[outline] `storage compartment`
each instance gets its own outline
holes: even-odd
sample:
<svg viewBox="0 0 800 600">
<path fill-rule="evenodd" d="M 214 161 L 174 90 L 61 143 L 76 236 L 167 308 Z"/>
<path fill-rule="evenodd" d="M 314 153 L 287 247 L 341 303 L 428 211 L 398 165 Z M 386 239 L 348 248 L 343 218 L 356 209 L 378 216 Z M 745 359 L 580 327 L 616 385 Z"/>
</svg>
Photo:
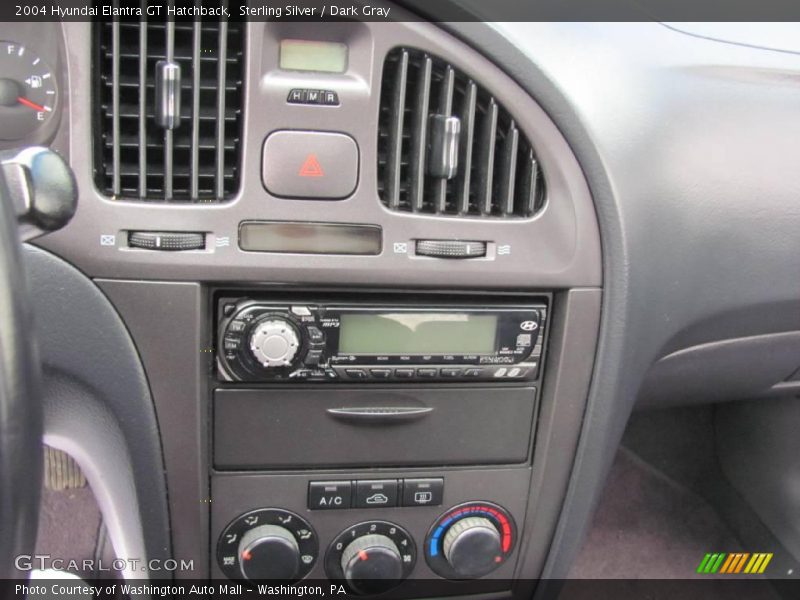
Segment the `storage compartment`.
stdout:
<svg viewBox="0 0 800 600">
<path fill-rule="evenodd" d="M 523 463 L 528 459 L 536 405 L 536 389 L 531 387 L 478 387 L 378 389 L 371 385 L 356 388 L 233 390 L 216 390 L 214 398 L 214 464 L 217 469 L 254 469 L 306 467 L 427 466 Z"/>
</svg>

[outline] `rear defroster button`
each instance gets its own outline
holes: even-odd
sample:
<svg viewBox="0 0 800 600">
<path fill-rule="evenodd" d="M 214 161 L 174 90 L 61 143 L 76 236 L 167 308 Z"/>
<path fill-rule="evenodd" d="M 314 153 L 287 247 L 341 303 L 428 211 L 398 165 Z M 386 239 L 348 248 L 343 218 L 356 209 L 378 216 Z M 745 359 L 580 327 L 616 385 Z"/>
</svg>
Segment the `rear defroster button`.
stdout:
<svg viewBox="0 0 800 600">
<path fill-rule="evenodd" d="M 403 480 L 402 506 L 437 506 L 442 504 L 444 480 L 441 478 L 428 478 L 424 479 L 407 479 Z"/>
</svg>

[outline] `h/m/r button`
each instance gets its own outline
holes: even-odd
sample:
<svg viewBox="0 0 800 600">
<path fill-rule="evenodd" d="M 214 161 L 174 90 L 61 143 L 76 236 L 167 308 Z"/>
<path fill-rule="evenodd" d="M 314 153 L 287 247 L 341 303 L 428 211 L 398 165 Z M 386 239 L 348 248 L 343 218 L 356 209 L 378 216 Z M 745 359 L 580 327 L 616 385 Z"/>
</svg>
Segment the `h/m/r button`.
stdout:
<svg viewBox="0 0 800 600">
<path fill-rule="evenodd" d="M 308 494 L 308 508 L 311 510 L 319 510 L 342 509 L 350 508 L 351 504 L 352 486 L 350 481 L 330 481 L 328 482 L 310 482 Z"/>
</svg>

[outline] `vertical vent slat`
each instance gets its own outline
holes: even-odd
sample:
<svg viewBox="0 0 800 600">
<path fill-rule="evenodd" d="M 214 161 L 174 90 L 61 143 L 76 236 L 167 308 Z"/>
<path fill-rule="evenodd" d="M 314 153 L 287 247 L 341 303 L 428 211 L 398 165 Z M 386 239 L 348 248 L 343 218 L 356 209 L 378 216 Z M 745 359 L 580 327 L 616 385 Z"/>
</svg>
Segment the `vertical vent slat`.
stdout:
<svg viewBox="0 0 800 600">
<path fill-rule="evenodd" d="M 425 56 L 419 71 L 416 102 L 414 108 L 414 122 L 412 128 L 412 143 L 410 161 L 410 201 L 412 211 L 417 212 L 423 210 L 425 177 L 426 153 L 428 115 L 429 108 L 432 65 L 431 57 Z"/>
<path fill-rule="evenodd" d="M 190 161 L 191 178 L 190 189 L 190 198 L 194 201 L 199 200 L 199 131 L 200 123 L 199 118 L 200 102 L 201 56 L 202 30 L 200 21 L 195 21 L 193 26 L 192 47 L 192 84 L 191 137 L 190 148 L 191 152 Z"/>
<path fill-rule="evenodd" d="M 113 178 L 112 189 L 113 196 L 117 196 L 121 194 L 121 178 L 120 167 L 121 161 L 120 138 L 120 60 L 119 56 L 120 52 L 120 30 L 119 21 L 113 21 L 112 24 L 112 170 L 112 176 Z"/>
<path fill-rule="evenodd" d="M 228 22 L 222 19 L 219 24 L 218 63 L 218 71 L 217 78 L 218 82 L 217 111 L 216 154 L 216 169 L 215 186 L 217 199 L 221 199 L 224 195 L 225 141 L 226 79 L 227 44 Z"/>
<path fill-rule="evenodd" d="M 477 93 L 477 86 L 473 81 L 469 81 L 465 91 L 461 116 L 461 138 L 459 152 L 459 173 L 457 183 L 457 193 L 458 213 L 467 214 L 470 210 L 470 196 L 472 161 Z"/>
<path fill-rule="evenodd" d="M 164 198 L 167 202 L 173 198 L 173 163 L 174 159 L 173 150 L 173 129 L 164 129 L 164 176 L 163 180 Z M 175 22 L 174 21 L 167 21 L 166 30 L 166 60 L 171 63 L 174 59 L 175 31 Z"/>
<path fill-rule="evenodd" d="M 146 198 L 147 193 L 147 93 L 146 95 L 148 69 L 147 58 L 148 29 L 145 22 L 140 28 L 139 35 L 139 91 L 138 132 L 138 159 L 139 163 L 138 176 L 138 195 L 140 199 Z M 118 172 L 117 168 L 114 172 Z"/>
<path fill-rule="evenodd" d="M 223 202 L 238 194 L 241 181 L 244 76 L 246 22 L 222 23 L 218 20 L 172 21 L 150 17 L 136 21 L 128 19 L 97 21 L 92 26 L 94 92 L 92 102 L 94 129 L 94 179 L 99 192 L 117 199 L 152 202 Z M 156 104 L 159 99 L 176 108 L 174 113 L 161 110 Z M 183 93 L 165 94 L 165 82 Z M 198 7 L 201 0 L 192 0 Z"/>
<path fill-rule="evenodd" d="M 438 114 L 446 116 L 451 116 L 452 112 L 453 98 L 455 79 L 455 72 L 449 64 L 445 69 L 444 77 L 441 84 L 438 103 Z M 433 204 L 437 214 L 446 212 L 447 191 L 448 181 L 446 178 L 441 178 L 434 184 L 433 199 Z"/>
<path fill-rule="evenodd" d="M 496 139 L 498 111 L 498 106 L 492 97 L 488 103 L 483 119 L 479 141 L 478 178 L 478 200 L 481 213 L 485 215 L 491 215 L 493 207 L 493 183 Z"/>
<path fill-rule="evenodd" d="M 402 47 L 391 50 L 384 59 L 378 124 L 377 185 L 381 201 L 389 210 L 410 212 L 421 216 L 430 215 L 476 219 L 527 218 L 534 216 L 546 205 L 546 182 L 534 148 L 517 119 L 494 98 L 493 94 L 474 78 L 443 59 L 421 49 Z M 440 153 L 447 158 L 447 168 L 441 166 Z M 446 123 L 446 136 L 441 132 Z"/>
<path fill-rule="evenodd" d="M 503 144 L 503 150 L 501 163 L 500 182 L 498 197 L 501 211 L 504 216 L 509 216 L 514 213 L 515 183 L 517 164 L 519 134 L 515 123 L 512 121 L 509 126 Z"/>
<path fill-rule="evenodd" d="M 386 191 L 389 207 L 394 210 L 398 209 L 400 205 L 402 151 L 404 117 L 409 55 L 407 51 L 403 50 L 397 63 L 391 106 L 391 118 L 388 146 Z"/>
</svg>

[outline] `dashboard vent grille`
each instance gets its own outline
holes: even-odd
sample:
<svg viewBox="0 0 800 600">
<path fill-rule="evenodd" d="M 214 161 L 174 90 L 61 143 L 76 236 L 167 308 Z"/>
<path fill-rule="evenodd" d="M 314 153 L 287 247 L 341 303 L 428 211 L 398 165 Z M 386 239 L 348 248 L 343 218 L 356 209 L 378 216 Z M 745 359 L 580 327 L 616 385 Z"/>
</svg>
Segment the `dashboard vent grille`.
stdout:
<svg viewBox="0 0 800 600">
<path fill-rule="evenodd" d="M 109 21 L 94 24 L 95 78 L 94 102 L 95 134 L 94 168 L 96 185 L 101 192 L 114 198 L 161 202 L 220 202 L 236 194 L 240 186 L 241 140 L 243 104 L 244 24 L 224 21 Z"/>
<path fill-rule="evenodd" d="M 545 199 L 545 182 L 533 147 L 519 129 L 511 115 L 494 99 L 490 92 L 443 60 L 419 50 L 398 47 L 388 54 L 384 64 L 380 105 L 378 148 L 378 190 L 383 203 L 391 210 L 468 217 L 524 218 L 533 216 L 543 206 Z M 449 116 L 451 134 L 449 139 L 444 124 Z M 450 156 L 443 166 L 441 156 Z"/>
</svg>

